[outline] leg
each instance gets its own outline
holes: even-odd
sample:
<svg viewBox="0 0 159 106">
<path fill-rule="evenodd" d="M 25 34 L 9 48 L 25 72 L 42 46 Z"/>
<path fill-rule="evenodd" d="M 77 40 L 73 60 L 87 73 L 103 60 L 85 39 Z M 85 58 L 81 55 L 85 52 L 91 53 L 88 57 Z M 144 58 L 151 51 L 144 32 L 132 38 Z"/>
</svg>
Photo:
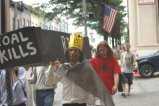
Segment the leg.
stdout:
<svg viewBox="0 0 159 106">
<path fill-rule="evenodd" d="M 45 91 L 44 100 L 44 106 L 53 106 L 54 96 L 55 93 L 53 89 L 49 90 L 47 90 Z"/>
<path fill-rule="evenodd" d="M 128 85 L 128 96 L 130 96 L 130 93 L 131 85 Z"/>
<path fill-rule="evenodd" d="M 44 106 L 43 91 L 41 90 L 36 90 L 36 106 Z"/>
<path fill-rule="evenodd" d="M 128 73 L 128 97 L 130 95 L 131 87 L 131 86 L 133 82 L 133 73 Z"/>
<path fill-rule="evenodd" d="M 128 81 L 126 77 L 125 73 L 123 73 L 122 76 L 122 90 L 123 88 L 122 96 L 126 97 L 125 93 L 126 91 L 126 86 L 128 82 Z"/>
<path fill-rule="evenodd" d="M 126 97 L 125 93 L 126 89 L 126 83 L 122 83 L 123 93 L 122 91 L 122 96 L 125 97 Z"/>
</svg>

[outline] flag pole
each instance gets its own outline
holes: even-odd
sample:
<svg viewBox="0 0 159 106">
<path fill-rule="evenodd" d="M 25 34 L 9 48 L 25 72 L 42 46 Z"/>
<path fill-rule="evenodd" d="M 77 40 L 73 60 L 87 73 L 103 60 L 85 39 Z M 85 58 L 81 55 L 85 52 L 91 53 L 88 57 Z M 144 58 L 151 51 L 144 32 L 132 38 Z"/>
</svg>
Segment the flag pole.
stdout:
<svg viewBox="0 0 159 106">
<path fill-rule="evenodd" d="M 87 13 L 86 4 L 86 0 L 81 1 L 83 2 L 83 12 L 84 24 L 84 34 L 85 32 L 84 37 L 87 37 Z"/>
</svg>

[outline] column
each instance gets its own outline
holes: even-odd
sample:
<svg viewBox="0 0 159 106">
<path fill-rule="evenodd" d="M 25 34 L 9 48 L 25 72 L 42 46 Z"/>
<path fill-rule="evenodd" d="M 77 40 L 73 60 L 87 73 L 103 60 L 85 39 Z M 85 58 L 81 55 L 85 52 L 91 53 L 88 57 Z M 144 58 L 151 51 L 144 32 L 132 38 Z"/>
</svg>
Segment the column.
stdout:
<svg viewBox="0 0 159 106">
<path fill-rule="evenodd" d="M 138 28 L 137 21 L 137 5 L 136 7 L 137 3 L 136 1 L 138 0 L 128 0 L 128 6 L 129 20 L 129 36 L 130 42 L 132 49 L 131 47 L 132 50 L 136 49 L 136 47 L 138 43 L 138 42 L 137 35 L 138 37 L 137 30 L 138 29 L 137 26 Z"/>
</svg>

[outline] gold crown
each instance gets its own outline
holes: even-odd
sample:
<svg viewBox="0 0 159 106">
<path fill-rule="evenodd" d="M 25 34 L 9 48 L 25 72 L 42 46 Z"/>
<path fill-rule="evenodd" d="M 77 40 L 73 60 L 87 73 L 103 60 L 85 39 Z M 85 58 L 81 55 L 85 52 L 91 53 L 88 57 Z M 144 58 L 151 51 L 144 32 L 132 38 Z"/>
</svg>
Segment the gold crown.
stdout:
<svg viewBox="0 0 159 106">
<path fill-rule="evenodd" d="M 75 33 L 70 35 L 69 46 L 68 48 L 73 48 L 71 47 L 79 48 L 82 52 L 83 44 L 83 37 L 81 33 L 79 32 L 77 33 Z"/>
</svg>

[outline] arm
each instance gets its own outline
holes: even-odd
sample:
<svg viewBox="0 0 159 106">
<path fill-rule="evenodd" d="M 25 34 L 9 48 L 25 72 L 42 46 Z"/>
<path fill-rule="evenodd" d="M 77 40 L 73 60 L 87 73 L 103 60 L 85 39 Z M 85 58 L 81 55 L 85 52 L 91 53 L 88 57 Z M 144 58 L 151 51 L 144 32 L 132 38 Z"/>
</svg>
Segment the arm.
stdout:
<svg viewBox="0 0 159 106">
<path fill-rule="evenodd" d="M 112 93 L 115 94 L 118 88 L 119 76 L 119 75 L 120 74 L 116 73 L 114 75 L 114 85 L 112 89 Z"/>
<path fill-rule="evenodd" d="M 135 69 L 139 68 L 138 67 L 137 59 L 135 55 L 133 55 L 133 61 L 134 59 L 133 64 Z"/>
<path fill-rule="evenodd" d="M 12 69 L 11 67 L 11 72 L 13 83 L 14 85 L 18 80 L 18 71 L 19 73 L 18 67 L 13 67 Z M 16 73 L 17 73 L 17 74 L 16 75 Z"/>
<path fill-rule="evenodd" d="M 55 84 L 61 80 L 61 77 L 57 76 L 55 73 L 56 69 L 55 68 L 51 63 L 48 67 L 48 68 L 45 72 L 45 84 L 49 86 L 50 85 Z"/>
<path fill-rule="evenodd" d="M 118 88 L 119 78 L 119 74 L 121 73 L 121 69 L 116 59 L 115 59 L 113 64 L 114 64 L 113 70 L 114 74 L 113 73 L 114 78 L 113 76 L 114 80 L 114 85 L 112 89 L 112 93 L 115 94 Z"/>
<path fill-rule="evenodd" d="M 67 64 L 62 64 L 57 60 L 53 62 L 51 62 L 51 64 L 54 68 L 55 72 L 54 73 L 56 77 L 60 77 L 61 80 L 63 76 L 64 77 L 68 71 L 67 68 Z"/>
<path fill-rule="evenodd" d="M 35 84 L 37 79 L 36 71 L 36 67 L 33 67 L 30 74 L 30 79 L 29 77 L 28 81 L 30 84 Z"/>
</svg>

